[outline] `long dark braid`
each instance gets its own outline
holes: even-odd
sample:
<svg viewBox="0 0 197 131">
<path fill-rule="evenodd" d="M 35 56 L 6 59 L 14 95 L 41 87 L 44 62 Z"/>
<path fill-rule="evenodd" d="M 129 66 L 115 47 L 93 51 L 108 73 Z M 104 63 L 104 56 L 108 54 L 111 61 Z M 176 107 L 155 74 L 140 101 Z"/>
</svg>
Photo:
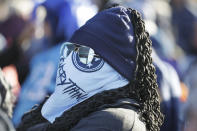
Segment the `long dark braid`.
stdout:
<svg viewBox="0 0 197 131">
<path fill-rule="evenodd" d="M 141 18 L 140 14 L 135 10 L 129 9 L 131 14 L 132 22 L 134 27 L 134 31 L 136 43 L 137 54 L 136 63 L 135 78 L 134 82 L 132 82 L 127 86 L 117 89 L 110 90 L 108 91 L 104 91 L 95 95 L 65 112 L 64 112 L 62 116 L 55 119 L 54 123 L 48 126 L 47 131 L 62 131 L 69 130 L 73 127 L 83 118 L 87 116 L 91 113 L 98 110 L 101 105 L 115 103 L 118 99 L 125 98 L 132 98 L 138 101 L 141 107 L 139 111 L 141 118 L 146 124 L 147 129 L 150 131 L 159 131 L 161 125 L 163 121 L 163 116 L 160 110 L 160 104 L 158 90 L 158 86 L 156 80 L 155 68 L 152 63 L 151 52 L 151 42 L 149 38 L 149 34 L 145 30 L 144 23 Z"/>
<path fill-rule="evenodd" d="M 136 43 L 137 54 L 136 63 L 135 77 L 134 88 L 132 88 L 133 93 L 138 95 L 136 95 L 138 101 L 139 99 L 141 109 L 140 110 L 142 122 L 143 120 L 146 124 L 147 129 L 151 131 L 159 131 L 161 126 L 163 122 L 163 116 L 161 112 L 160 111 L 160 101 L 158 91 L 158 87 L 156 79 L 155 68 L 152 63 L 152 59 L 151 56 L 152 48 L 151 50 L 152 43 L 149 37 L 149 35 L 145 30 L 145 26 L 140 14 L 135 10 L 129 9 L 132 15 L 132 24 L 133 24 Z"/>
</svg>

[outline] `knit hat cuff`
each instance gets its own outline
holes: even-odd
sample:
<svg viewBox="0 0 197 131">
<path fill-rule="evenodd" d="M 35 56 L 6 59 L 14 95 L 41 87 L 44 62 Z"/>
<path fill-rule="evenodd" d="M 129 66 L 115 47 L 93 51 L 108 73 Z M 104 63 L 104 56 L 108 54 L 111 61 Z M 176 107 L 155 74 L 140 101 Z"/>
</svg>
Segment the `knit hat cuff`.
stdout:
<svg viewBox="0 0 197 131">
<path fill-rule="evenodd" d="M 129 81 L 133 81 L 134 75 L 135 66 L 135 62 L 130 62 L 125 59 L 121 54 L 111 47 L 109 47 L 109 45 L 113 45 L 113 43 L 109 44 L 106 44 L 105 41 L 100 38 L 92 33 L 84 30 L 82 28 L 78 30 L 77 30 L 69 41 L 69 42 L 84 45 L 90 47 L 99 55 L 110 65 L 118 72 L 123 76 L 129 80 Z M 101 43 L 103 44 L 98 44 Z"/>
</svg>

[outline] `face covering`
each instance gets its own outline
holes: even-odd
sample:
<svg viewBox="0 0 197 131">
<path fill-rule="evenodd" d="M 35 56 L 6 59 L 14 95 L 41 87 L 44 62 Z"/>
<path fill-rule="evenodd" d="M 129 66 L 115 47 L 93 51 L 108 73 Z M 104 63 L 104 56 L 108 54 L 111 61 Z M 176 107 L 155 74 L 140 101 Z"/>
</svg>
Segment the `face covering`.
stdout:
<svg viewBox="0 0 197 131">
<path fill-rule="evenodd" d="M 62 48 L 60 54 L 60 60 L 57 73 L 55 90 L 54 92 L 45 103 L 42 108 L 41 112 L 43 117 L 52 123 L 54 122 L 55 118 L 61 116 L 63 112 L 67 111 L 72 107 L 87 99 L 96 94 L 106 90 L 114 89 L 122 87 L 128 84 L 130 82 L 122 76 L 101 58 L 98 55 L 94 54 L 94 52 L 91 48 L 70 43 L 67 42 L 62 45 Z"/>
</svg>

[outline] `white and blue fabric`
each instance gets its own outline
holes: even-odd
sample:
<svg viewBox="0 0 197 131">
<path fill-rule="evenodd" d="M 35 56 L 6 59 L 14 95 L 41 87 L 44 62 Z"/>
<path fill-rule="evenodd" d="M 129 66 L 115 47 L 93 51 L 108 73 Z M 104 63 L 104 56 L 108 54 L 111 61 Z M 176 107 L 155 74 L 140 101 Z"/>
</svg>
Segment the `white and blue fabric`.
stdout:
<svg viewBox="0 0 197 131">
<path fill-rule="evenodd" d="M 68 110 L 72 107 L 76 105 L 94 95 L 105 90 L 108 90 L 117 88 L 122 87 L 128 84 L 130 82 L 122 76 L 107 63 L 101 58 L 98 58 L 94 57 L 90 63 L 86 64 L 82 63 L 77 52 L 73 51 L 68 55 L 67 50 L 68 52 L 67 44 L 69 43 L 64 43 L 62 46 L 60 59 L 57 73 L 56 82 L 56 87 L 54 92 L 47 101 L 46 101 L 41 110 L 42 116 L 52 123 L 54 122 L 55 118 L 61 116 L 62 113 Z"/>
</svg>

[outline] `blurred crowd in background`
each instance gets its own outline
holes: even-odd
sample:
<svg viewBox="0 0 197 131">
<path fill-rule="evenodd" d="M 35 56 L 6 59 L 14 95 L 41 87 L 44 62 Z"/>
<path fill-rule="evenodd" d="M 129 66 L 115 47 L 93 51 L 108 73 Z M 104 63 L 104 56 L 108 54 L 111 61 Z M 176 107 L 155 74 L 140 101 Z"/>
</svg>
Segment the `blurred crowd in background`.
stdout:
<svg viewBox="0 0 197 131">
<path fill-rule="evenodd" d="M 164 123 L 161 128 L 161 131 L 197 131 L 197 75 L 197 0 L 0 0 L 0 79 L 0 120 L 6 121 L 7 123 L 0 121 L 0 129 L 14 130 L 20 122 L 22 115 L 35 105 L 40 103 L 44 100 L 45 96 L 49 95 L 54 91 L 56 78 L 57 69 L 61 44 L 66 41 L 72 36 L 73 32 L 81 26 L 98 12 L 106 8 L 115 3 L 138 10 L 141 13 L 146 25 L 146 28 L 150 35 L 153 46 L 153 60 L 156 70 L 161 99 L 161 109 L 165 116 Z"/>
</svg>

